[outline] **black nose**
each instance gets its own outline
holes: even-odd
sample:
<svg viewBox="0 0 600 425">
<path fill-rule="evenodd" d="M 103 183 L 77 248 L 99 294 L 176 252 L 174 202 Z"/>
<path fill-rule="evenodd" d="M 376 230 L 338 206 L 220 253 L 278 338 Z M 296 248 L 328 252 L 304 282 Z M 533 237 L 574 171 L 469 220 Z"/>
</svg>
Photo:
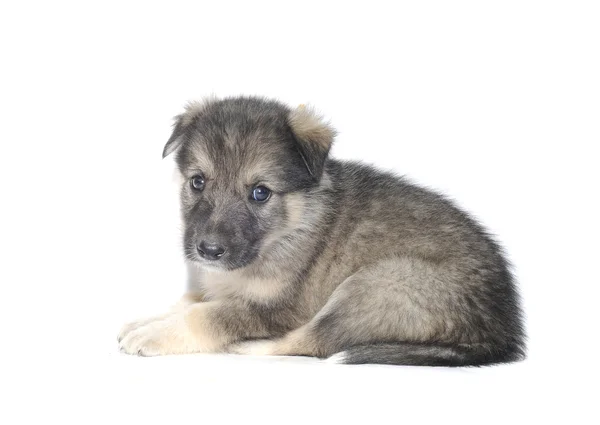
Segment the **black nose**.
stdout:
<svg viewBox="0 0 600 425">
<path fill-rule="evenodd" d="M 226 249 L 220 245 L 216 243 L 204 241 L 201 241 L 197 246 L 198 253 L 204 258 L 210 260 L 217 260 L 221 258 L 225 253 Z"/>
</svg>

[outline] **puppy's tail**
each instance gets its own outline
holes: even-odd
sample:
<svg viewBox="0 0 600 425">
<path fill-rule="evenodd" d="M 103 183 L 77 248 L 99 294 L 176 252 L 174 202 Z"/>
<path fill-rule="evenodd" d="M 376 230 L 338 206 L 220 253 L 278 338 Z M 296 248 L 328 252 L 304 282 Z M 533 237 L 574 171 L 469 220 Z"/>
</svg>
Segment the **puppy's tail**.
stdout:
<svg viewBox="0 0 600 425">
<path fill-rule="evenodd" d="M 435 345 L 408 343 L 387 343 L 350 347 L 346 350 L 331 357 L 326 360 L 333 363 L 352 364 L 374 364 L 457 367 L 464 366 L 478 366 L 517 361 L 525 358 L 524 350 L 520 344 L 499 348 L 494 345 L 485 343 L 473 344 L 443 345 Z"/>
</svg>

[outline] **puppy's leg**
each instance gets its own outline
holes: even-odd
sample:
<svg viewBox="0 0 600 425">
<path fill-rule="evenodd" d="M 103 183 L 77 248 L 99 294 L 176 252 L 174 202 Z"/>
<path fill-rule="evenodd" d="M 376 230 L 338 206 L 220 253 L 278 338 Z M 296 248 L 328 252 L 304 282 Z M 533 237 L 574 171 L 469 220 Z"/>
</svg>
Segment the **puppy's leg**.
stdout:
<svg viewBox="0 0 600 425">
<path fill-rule="evenodd" d="M 338 286 L 320 312 L 308 323 L 277 340 L 248 342 L 231 347 L 233 353 L 265 355 L 295 355 L 328 357 L 351 346 L 389 341 L 414 341 L 441 340 L 452 333 L 454 321 L 461 320 L 450 313 L 444 313 L 452 310 L 452 293 L 456 294 L 455 288 L 449 288 L 452 284 L 452 271 L 423 260 L 405 257 L 383 261 L 368 269 L 364 269 L 348 278 Z"/>
<path fill-rule="evenodd" d="M 228 345 L 234 342 L 250 338 L 263 338 L 269 335 L 269 324 L 260 318 L 259 314 L 249 309 L 246 305 L 223 301 L 207 301 L 193 304 L 179 312 L 172 314 L 164 319 L 144 325 L 128 333 L 120 343 L 121 350 L 129 354 L 135 354 L 147 356 L 174 354 L 221 352 Z"/>
<path fill-rule="evenodd" d="M 165 319 L 176 313 L 184 311 L 189 306 L 197 302 L 201 302 L 203 298 L 202 294 L 194 292 L 188 292 L 174 305 L 164 314 L 131 322 L 124 325 L 121 329 L 118 335 L 118 342 L 122 341 L 129 333 L 135 330 L 151 323 L 160 321 Z"/>
</svg>

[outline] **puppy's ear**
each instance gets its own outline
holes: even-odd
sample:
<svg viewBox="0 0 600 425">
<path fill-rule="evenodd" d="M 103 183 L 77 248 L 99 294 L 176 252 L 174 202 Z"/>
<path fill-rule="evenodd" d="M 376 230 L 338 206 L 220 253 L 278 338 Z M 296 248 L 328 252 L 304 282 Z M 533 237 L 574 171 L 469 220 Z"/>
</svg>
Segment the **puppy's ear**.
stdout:
<svg viewBox="0 0 600 425">
<path fill-rule="evenodd" d="M 183 143 L 185 139 L 187 131 L 191 125 L 204 110 L 210 102 L 216 101 L 216 98 L 211 96 L 203 101 L 196 101 L 188 102 L 183 113 L 175 117 L 173 133 L 167 142 L 163 150 L 163 158 L 164 158 L 179 148 Z"/>
<path fill-rule="evenodd" d="M 184 140 L 185 127 L 182 123 L 181 115 L 175 117 L 174 129 L 163 150 L 162 156 L 164 160 L 164 158 L 179 148 L 182 144 Z"/>
<path fill-rule="evenodd" d="M 311 108 L 302 105 L 290 112 L 288 119 L 288 123 L 297 142 L 298 150 L 304 161 L 310 174 L 314 179 L 319 180 L 323 172 L 324 164 L 329 152 L 336 134 L 335 130 L 319 115 Z"/>
</svg>

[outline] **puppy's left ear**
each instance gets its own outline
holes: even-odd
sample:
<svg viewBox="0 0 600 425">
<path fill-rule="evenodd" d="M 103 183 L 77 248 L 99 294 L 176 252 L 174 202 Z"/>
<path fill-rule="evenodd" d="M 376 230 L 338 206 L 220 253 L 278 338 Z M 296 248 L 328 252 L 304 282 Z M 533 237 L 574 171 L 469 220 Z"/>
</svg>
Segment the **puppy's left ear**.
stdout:
<svg viewBox="0 0 600 425">
<path fill-rule="evenodd" d="M 337 132 L 318 114 L 311 108 L 301 105 L 290 113 L 288 119 L 288 123 L 292 131 L 297 142 L 299 152 L 303 159 L 311 176 L 316 180 L 320 179 L 322 175 L 325 162 Z"/>
</svg>

